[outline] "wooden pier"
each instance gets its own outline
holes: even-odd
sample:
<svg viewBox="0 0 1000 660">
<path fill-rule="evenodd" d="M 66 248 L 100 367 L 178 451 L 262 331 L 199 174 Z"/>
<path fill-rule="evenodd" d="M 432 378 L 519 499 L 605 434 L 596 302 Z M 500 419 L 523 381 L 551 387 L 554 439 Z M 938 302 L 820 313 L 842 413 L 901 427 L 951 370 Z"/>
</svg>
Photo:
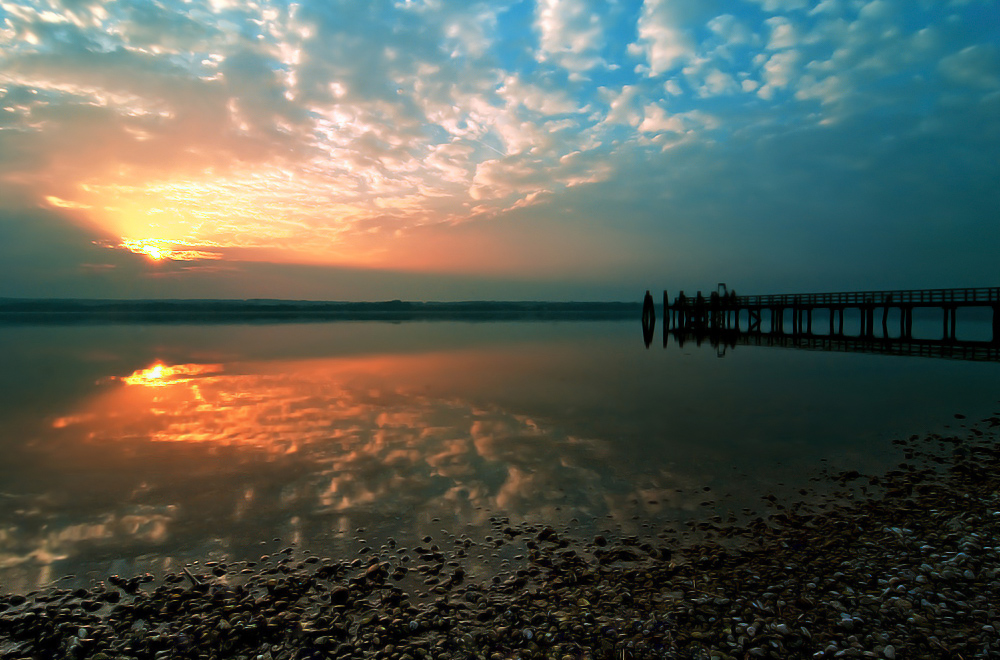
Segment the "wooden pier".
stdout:
<svg viewBox="0 0 1000 660">
<path fill-rule="evenodd" d="M 827 347 L 869 346 L 873 340 L 896 342 L 896 354 L 926 354 L 928 347 L 941 356 L 946 347 L 961 347 L 957 354 L 969 355 L 970 350 L 981 359 L 994 360 L 1000 346 L 1000 287 L 761 295 L 736 295 L 720 283 L 718 290 L 705 297 L 700 291 L 693 297 L 680 293 L 671 303 L 665 290 L 663 294 L 663 330 L 701 335 L 721 333 L 730 338 L 743 337 L 735 343 Z M 987 341 L 964 341 L 957 339 L 958 310 L 962 308 L 984 308 L 992 311 L 992 339 Z M 940 339 L 918 339 L 913 337 L 913 314 L 916 309 L 940 309 L 942 328 Z M 856 334 L 844 334 L 845 315 L 857 319 L 861 330 Z M 823 311 L 827 327 L 814 329 L 814 314 Z M 644 313 L 644 332 L 649 314 Z M 647 306 L 651 307 L 651 298 L 647 292 Z"/>
</svg>

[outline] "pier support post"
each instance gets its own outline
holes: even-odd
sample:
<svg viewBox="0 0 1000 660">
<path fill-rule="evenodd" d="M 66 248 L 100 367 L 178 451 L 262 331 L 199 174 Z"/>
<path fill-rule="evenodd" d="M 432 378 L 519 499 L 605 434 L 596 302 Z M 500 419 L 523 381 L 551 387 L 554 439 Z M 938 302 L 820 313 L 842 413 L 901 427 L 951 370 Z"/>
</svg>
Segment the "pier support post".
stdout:
<svg viewBox="0 0 1000 660">
<path fill-rule="evenodd" d="M 647 290 L 644 297 L 642 315 L 642 328 L 644 340 L 647 349 L 650 347 L 652 340 L 655 327 L 655 310 L 652 297 L 649 291 Z"/>
<path fill-rule="evenodd" d="M 994 305 L 993 308 L 993 323 L 992 321 L 993 335 L 992 340 L 994 344 L 1000 344 L 1000 305 Z"/>
<path fill-rule="evenodd" d="M 954 341 L 956 338 L 957 312 L 957 307 L 953 305 L 943 306 L 943 328 L 944 332 L 943 337 L 944 340 L 950 340 Z"/>
<path fill-rule="evenodd" d="M 666 333 L 669 329 L 671 325 L 670 310 L 668 295 L 667 290 L 663 290 L 663 312 L 664 332 Z"/>
</svg>

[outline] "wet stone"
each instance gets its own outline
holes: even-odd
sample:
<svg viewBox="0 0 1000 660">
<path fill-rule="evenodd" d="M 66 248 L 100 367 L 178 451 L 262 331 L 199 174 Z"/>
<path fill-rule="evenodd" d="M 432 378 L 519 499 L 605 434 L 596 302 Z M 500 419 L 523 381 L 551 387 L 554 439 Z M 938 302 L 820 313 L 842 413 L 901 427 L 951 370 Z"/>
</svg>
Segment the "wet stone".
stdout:
<svg viewBox="0 0 1000 660">
<path fill-rule="evenodd" d="M 406 571 L 406 548 L 369 550 L 364 557 L 323 558 L 290 546 L 259 563 L 211 562 L 191 566 L 197 585 L 179 573 L 152 586 L 146 576 L 107 577 L 112 587 L 0 597 L 0 657 L 113 658 L 117 660 L 165 660 L 172 657 L 283 660 L 314 658 L 580 658 L 652 658 L 1000 657 L 996 628 L 1000 590 L 1000 496 L 1000 453 L 996 428 L 967 443 L 964 455 L 944 454 L 925 470 L 914 451 L 904 467 L 878 476 L 879 496 L 827 500 L 835 506 L 821 507 L 775 499 L 767 518 L 725 521 L 721 515 L 692 522 L 700 537 L 685 543 L 651 528 L 649 538 L 605 532 L 583 541 L 568 531 L 496 518 L 487 549 L 504 539 L 518 550 L 500 558 L 464 553 L 474 542 L 442 529 L 443 550 L 428 536 L 411 552 L 420 557 L 417 569 Z M 844 483 L 875 486 L 876 481 L 858 474 Z"/>
</svg>

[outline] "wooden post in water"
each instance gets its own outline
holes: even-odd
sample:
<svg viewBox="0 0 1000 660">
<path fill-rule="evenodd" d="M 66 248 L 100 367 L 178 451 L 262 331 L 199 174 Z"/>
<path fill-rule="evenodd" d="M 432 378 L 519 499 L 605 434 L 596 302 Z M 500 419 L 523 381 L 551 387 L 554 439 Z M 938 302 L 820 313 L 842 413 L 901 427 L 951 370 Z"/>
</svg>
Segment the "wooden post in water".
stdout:
<svg viewBox="0 0 1000 660">
<path fill-rule="evenodd" d="M 956 340 L 957 308 L 955 305 L 943 305 L 944 332 L 943 339 L 946 340 Z"/>
<path fill-rule="evenodd" d="M 655 325 L 655 310 L 652 297 L 649 291 L 647 290 L 644 297 L 642 315 L 642 326 L 644 341 L 648 349 L 652 341 Z"/>
<path fill-rule="evenodd" d="M 993 305 L 993 344 L 1000 344 L 1000 304 Z"/>
<path fill-rule="evenodd" d="M 668 294 L 667 290 L 663 290 L 663 313 L 664 333 L 671 327 L 670 308 L 669 303 Z"/>
<path fill-rule="evenodd" d="M 888 329 L 887 324 L 888 316 L 892 299 L 891 293 L 884 301 L 882 321 L 882 335 L 883 339 L 888 339 L 889 337 Z"/>
</svg>

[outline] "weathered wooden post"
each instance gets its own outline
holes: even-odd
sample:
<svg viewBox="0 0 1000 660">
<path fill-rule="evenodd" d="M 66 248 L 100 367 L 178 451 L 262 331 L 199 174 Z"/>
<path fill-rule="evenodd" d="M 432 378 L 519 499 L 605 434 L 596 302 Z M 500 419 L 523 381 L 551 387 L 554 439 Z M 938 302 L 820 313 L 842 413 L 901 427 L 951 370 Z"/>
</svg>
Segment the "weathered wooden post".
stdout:
<svg viewBox="0 0 1000 660">
<path fill-rule="evenodd" d="M 1000 344 L 1000 304 L 995 304 L 993 307 L 993 321 L 992 325 L 993 329 L 993 344 Z"/>
<path fill-rule="evenodd" d="M 671 326 L 670 310 L 667 290 L 663 290 L 663 321 L 662 344 L 662 348 L 667 348 L 668 344 L 669 332 L 670 324 Z"/>
<path fill-rule="evenodd" d="M 670 329 L 671 323 L 671 314 L 667 290 L 663 290 L 663 312 L 664 332 Z"/>
<path fill-rule="evenodd" d="M 889 337 L 887 325 L 887 321 L 891 303 L 892 299 L 892 294 L 889 294 L 884 301 L 882 323 L 882 327 L 883 339 L 888 339 Z"/>
<path fill-rule="evenodd" d="M 655 327 L 655 310 L 652 297 L 649 291 L 647 290 L 644 297 L 642 316 L 642 326 L 644 342 L 648 349 L 651 344 Z"/>
</svg>

